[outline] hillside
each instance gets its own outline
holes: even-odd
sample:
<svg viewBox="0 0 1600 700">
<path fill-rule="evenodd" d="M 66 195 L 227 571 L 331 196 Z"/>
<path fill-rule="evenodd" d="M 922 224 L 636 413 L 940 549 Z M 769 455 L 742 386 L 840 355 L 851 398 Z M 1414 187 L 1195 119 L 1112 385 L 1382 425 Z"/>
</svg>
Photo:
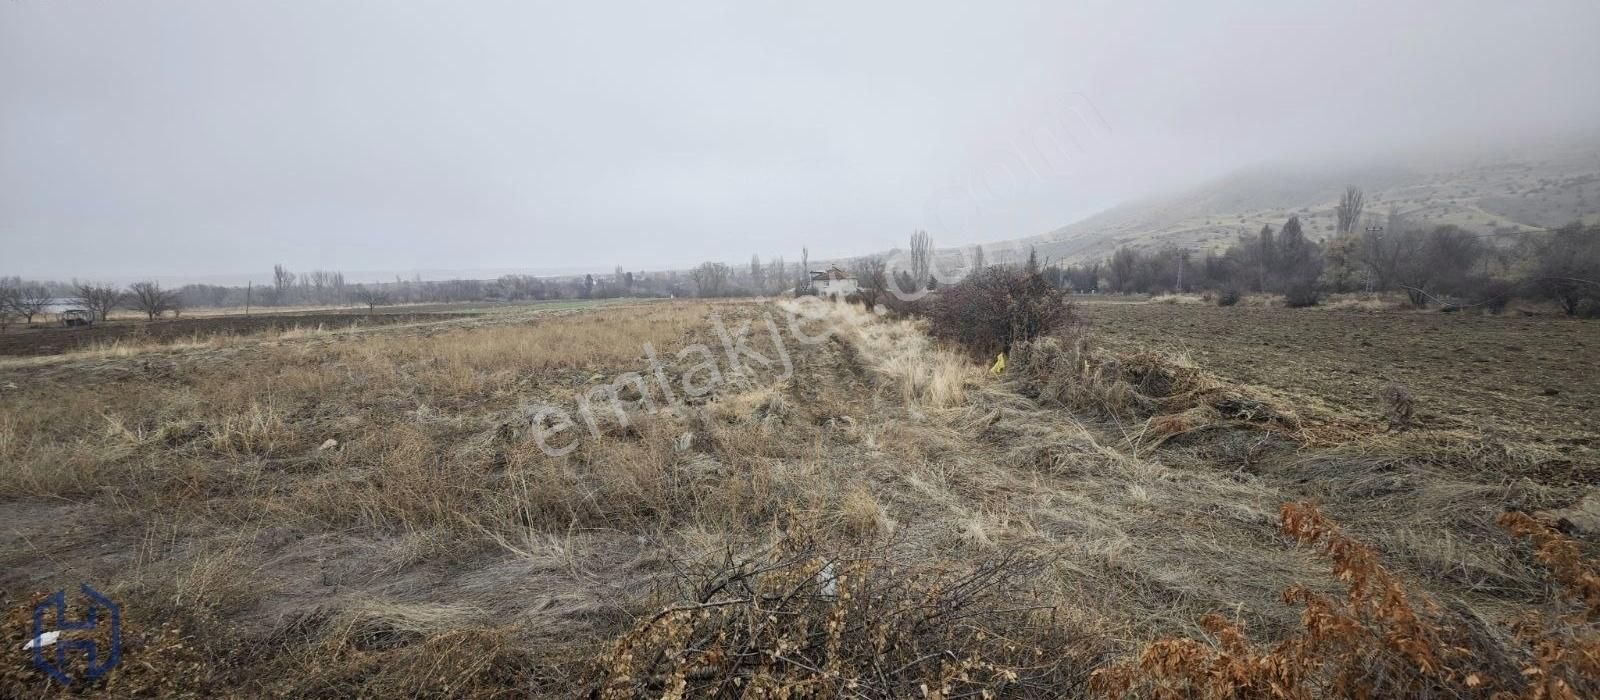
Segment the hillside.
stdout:
<svg viewBox="0 0 1600 700">
<path fill-rule="evenodd" d="M 1334 233 L 1334 207 L 1345 186 L 1353 184 L 1365 189 L 1368 215 L 1383 215 L 1394 209 L 1423 224 L 1454 224 L 1483 233 L 1506 233 L 1553 227 L 1578 219 L 1592 221 L 1600 217 L 1600 143 L 1591 141 L 1576 146 L 1570 144 L 1467 157 L 1413 157 L 1357 166 L 1265 165 L 1237 172 L 1184 192 L 1132 201 L 1043 235 L 985 246 L 995 248 L 1034 246 L 1042 257 L 1068 262 L 1107 256 L 1121 244 L 1141 248 L 1174 245 L 1206 250 L 1224 247 L 1241 233 L 1258 231 L 1264 224 L 1280 225 L 1289 215 L 1299 215 L 1308 234 L 1318 239 Z"/>
</svg>

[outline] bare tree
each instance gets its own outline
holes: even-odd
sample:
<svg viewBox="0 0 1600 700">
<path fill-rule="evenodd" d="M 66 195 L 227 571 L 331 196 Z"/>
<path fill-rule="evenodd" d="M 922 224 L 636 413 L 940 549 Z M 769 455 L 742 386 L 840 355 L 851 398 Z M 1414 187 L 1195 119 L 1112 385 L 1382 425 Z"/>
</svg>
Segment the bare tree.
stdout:
<svg viewBox="0 0 1600 700">
<path fill-rule="evenodd" d="M 1556 301 L 1567 315 L 1577 315 L 1587 299 L 1592 304 L 1600 300 L 1600 225 L 1585 226 L 1575 222 L 1560 228 L 1534 244 L 1532 273 L 1536 287 L 1542 294 Z"/>
<path fill-rule="evenodd" d="M 974 245 L 972 261 L 972 271 L 975 272 L 982 270 L 986 265 L 984 249 L 981 245 Z"/>
<path fill-rule="evenodd" d="M 25 319 L 25 323 L 32 323 L 34 316 L 44 313 L 54 299 L 45 286 L 37 284 L 28 284 L 13 289 L 7 301 L 11 310 Z"/>
<path fill-rule="evenodd" d="M 714 297 L 722 295 L 731 270 L 726 264 L 708 261 L 691 271 L 691 278 L 695 285 L 697 296 L 704 297 Z"/>
<path fill-rule="evenodd" d="M 176 292 L 162 289 L 158 283 L 151 281 L 133 283 L 129 287 L 127 295 L 129 306 L 146 314 L 148 320 L 153 321 L 166 311 L 175 310 L 177 303 Z"/>
<path fill-rule="evenodd" d="M 337 271 L 315 270 L 302 276 L 301 287 L 309 291 L 312 299 L 318 303 L 328 303 L 332 301 L 339 301 L 343 299 L 345 282 L 342 273 Z M 284 272 L 292 281 L 293 275 Z M 275 269 L 275 280 L 277 271 Z"/>
<path fill-rule="evenodd" d="M 854 261 L 852 270 L 857 282 L 857 290 L 869 308 L 875 306 L 881 295 L 888 290 L 887 262 L 880 256 L 867 256 Z"/>
<path fill-rule="evenodd" d="M 1277 246 L 1275 233 L 1270 224 L 1264 224 L 1256 239 L 1254 260 L 1257 274 L 1257 291 L 1270 291 L 1272 284 L 1270 277 L 1276 269 Z"/>
<path fill-rule="evenodd" d="M 76 295 L 75 302 L 98 317 L 102 321 L 107 320 L 110 312 L 121 302 L 122 294 L 117 288 L 109 284 L 89 282 L 79 282 L 74 280 L 73 284 Z"/>
<path fill-rule="evenodd" d="M 6 328 L 12 320 L 17 296 L 20 294 L 17 288 L 0 281 L 0 330 Z"/>
<path fill-rule="evenodd" d="M 1297 216 L 1290 216 L 1277 236 L 1277 249 L 1274 256 L 1276 266 L 1272 272 L 1273 290 L 1284 294 L 1288 305 L 1292 307 L 1314 306 L 1319 300 L 1318 282 L 1324 266 L 1321 251 L 1315 243 L 1306 238 Z"/>
<path fill-rule="evenodd" d="M 352 298 L 359 303 L 366 305 L 371 313 L 377 306 L 386 306 L 392 303 L 390 295 L 378 288 L 362 284 L 355 287 Z"/>
<path fill-rule="evenodd" d="M 808 287 L 810 282 L 809 257 L 809 252 L 808 248 L 803 247 L 798 279 L 796 281 L 796 288 L 797 292 Z"/>
<path fill-rule="evenodd" d="M 780 256 L 770 261 L 767 266 L 766 277 L 769 284 L 776 288 L 775 291 L 781 294 L 784 290 L 789 273 L 787 266 L 783 258 Z"/>
<path fill-rule="evenodd" d="M 1360 220 L 1364 206 L 1364 194 L 1361 189 L 1352 185 L 1347 187 L 1335 209 L 1337 223 L 1337 232 L 1343 234 L 1351 233 Z"/>
<path fill-rule="evenodd" d="M 918 230 L 911 235 L 909 244 L 910 264 L 910 276 L 915 285 L 914 289 L 903 290 L 907 292 L 919 291 L 926 288 L 931 277 L 933 250 L 931 237 L 926 231 Z"/>
<path fill-rule="evenodd" d="M 1353 254 L 1356 260 L 1367 268 L 1369 277 L 1377 290 L 1391 290 L 1399 277 L 1404 276 L 1406 271 L 1415 269 L 1418 257 L 1422 255 L 1424 237 L 1421 231 L 1415 230 L 1399 211 L 1390 210 L 1386 226 L 1374 226 L 1362 232 Z"/>
<path fill-rule="evenodd" d="M 1106 264 L 1106 271 L 1107 285 L 1110 291 L 1119 292 L 1127 292 L 1132 290 L 1135 273 L 1139 263 L 1139 257 L 1137 253 L 1125 246 L 1116 249 Z"/>
<path fill-rule="evenodd" d="M 288 291 L 292 288 L 295 283 L 296 276 L 280 264 L 276 264 L 273 271 L 274 297 L 274 303 L 279 304 L 283 304 L 287 298 Z"/>
<path fill-rule="evenodd" d="M 304 276 L 303 283 L 309 287 L 312 291 L 311 297 L 317 303 L 321 303 L 324 301 L 326 292 L 331 285 L 331 274 L 323 270 L 314 270 Z"/>
<path fill-rule="evenodd" d="M 758 295 L 765 295 L 766 291 L 766 282 L 765 273 L 766 269 L 762 264 L 758 255 L 753 253 L 750 263 L 750 270 L 751 282 L 754 292 Z"/>
</svg>

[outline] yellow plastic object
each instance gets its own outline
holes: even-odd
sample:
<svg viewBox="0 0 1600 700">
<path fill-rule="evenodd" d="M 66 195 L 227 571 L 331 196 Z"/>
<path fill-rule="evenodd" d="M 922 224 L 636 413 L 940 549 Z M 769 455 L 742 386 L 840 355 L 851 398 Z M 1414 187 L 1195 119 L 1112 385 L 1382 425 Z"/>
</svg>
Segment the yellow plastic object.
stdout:
<svg viewBox="0 0 1600 700">
<path fill-rule="evenodd" d="M 1005 353 L 1000 353 L 990 370 L 991 374 L 999 375 L 1003 372 L 1006 366 Z"/>
</svg>

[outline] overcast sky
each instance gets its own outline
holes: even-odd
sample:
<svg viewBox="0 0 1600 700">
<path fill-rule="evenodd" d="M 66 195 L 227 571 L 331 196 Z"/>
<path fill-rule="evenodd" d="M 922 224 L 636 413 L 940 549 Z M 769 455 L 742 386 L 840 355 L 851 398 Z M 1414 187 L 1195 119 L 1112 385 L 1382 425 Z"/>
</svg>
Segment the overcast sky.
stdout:
<svg viewBox="0 0 1600 700">
<path fill-rule="evenodd" d="M 1040 234 L 1121 201 L 1265 160 L 1302 160 L 1344 150 L 1367 152 L 1437 141 L 1479 143 L 1600 124 L 1600 2 L 1461 2 L 1197 3 L 769 2 L 308 2 L 7 0 L 0 4 L 0 275 L 117 278 L 253 273 L 264 279 L 272 266 L 356 270 L 685 267 L 704 259 L 748 260 L 749 254 L 834 257 L 887 249 L 921 227 L 947 245 Z"/>
</svg>

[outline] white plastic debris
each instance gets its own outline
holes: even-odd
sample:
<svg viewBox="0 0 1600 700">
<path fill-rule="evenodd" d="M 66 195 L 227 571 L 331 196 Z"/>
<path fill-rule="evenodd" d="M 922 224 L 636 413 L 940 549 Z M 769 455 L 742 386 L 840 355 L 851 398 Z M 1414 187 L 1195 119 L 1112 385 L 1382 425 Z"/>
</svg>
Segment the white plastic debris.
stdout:
<svg viewBox="0 0 1600 700">
<path fill-rule="evenodd" d="M 820 585 L 820 591 L 823 596 L 831 598 L 837 595 L 838 580 L 832 562 L 826 564 L 817 574 Z"/>
<path fill-rule="evenodd" d="M 339 443 L 336 439 L 330 438 L 320 445 L 319 450 L 328 450 L 337 447 Z"/>
<path fill-rule="evenodd" d="M 36 645 L 42 647 L 53 645 L 60 638 L 61 631 L 50 631 L 40 634 L 37 638 L 31 639 L 24 644 L 22 648 L 24 651 L 33 649 Z"/>
</svg>

